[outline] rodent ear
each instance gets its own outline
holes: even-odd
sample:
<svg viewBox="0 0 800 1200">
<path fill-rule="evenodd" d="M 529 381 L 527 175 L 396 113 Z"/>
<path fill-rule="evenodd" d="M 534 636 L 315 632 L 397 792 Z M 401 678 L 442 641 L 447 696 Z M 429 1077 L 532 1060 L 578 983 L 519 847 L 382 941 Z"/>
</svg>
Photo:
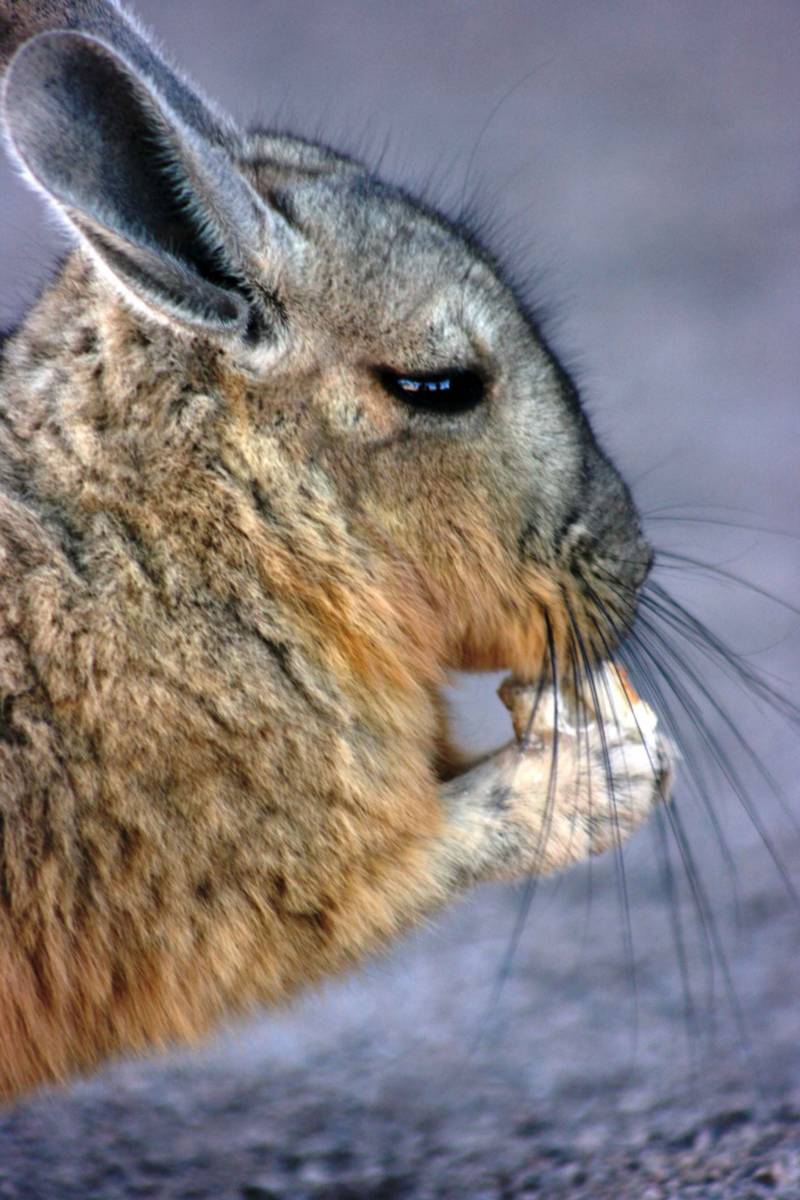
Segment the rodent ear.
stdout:
<svg viewBox="0 0 800 1200">
<path fill-rule="evenodd" d="M 265 242 L 275 246 L 287 236 L 280 216 L 267 208 L 237 169 L 214 117 L 182 82 L 175 80 L 176 112 L 148 70 L 148 78 L 103 42 L 84 33 L 62 31 L 42 33 L 22 45 L 9 65 L 3 93 L 3 114 L 11 144 L 29 175 L 67 218 L 122 289 L 156 315 L 173 320 L 186 327 L 252 345 L 267 338 L 279 312 L 264 289 L 250 287 L 247 262 Z M 164 66 L 166 91 L 172 74 Z"/>
</svg>

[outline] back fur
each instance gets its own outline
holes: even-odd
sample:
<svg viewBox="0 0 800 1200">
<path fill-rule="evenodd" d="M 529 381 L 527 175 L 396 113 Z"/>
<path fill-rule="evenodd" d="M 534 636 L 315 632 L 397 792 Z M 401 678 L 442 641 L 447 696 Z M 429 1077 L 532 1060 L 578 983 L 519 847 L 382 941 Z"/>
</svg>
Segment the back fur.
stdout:
<svg viewBox="0 0 800 1200">
<path fill-rule="evenodd" d="M 0 757 L 4 856 L 2 978 L 9 982 L 0 1014 L 0 1045 L 28 1048 L 3 1091 L 84 1065 L 87 1041 L 95 1054 L 202 1031 L 224 1011 L 280 998 L 317 975 L 340 968 L 415 915 L 419 847 L 438 828 L 430 775 L 436 725 L 431 691 L 439 670 L 436 626 L 419 580 L 347 525 L 321 480 L 297 476 L 265 436 L 255 479 L 241 479 L 255 399 L 226 377 L 214 355 L 198 356 L 188 374 L 174 372 L 168 337 L 157 330 L 147 337 L 105 293 L 87 303 L 86 269 L 76 262 L 41 304 L 11 348 L 4 371 L 3 474 L 7 490 L 0 507 L 3 699 Z M 402 892 L 400 913 L 388 907 L 384 893 Z"/>
</svg>

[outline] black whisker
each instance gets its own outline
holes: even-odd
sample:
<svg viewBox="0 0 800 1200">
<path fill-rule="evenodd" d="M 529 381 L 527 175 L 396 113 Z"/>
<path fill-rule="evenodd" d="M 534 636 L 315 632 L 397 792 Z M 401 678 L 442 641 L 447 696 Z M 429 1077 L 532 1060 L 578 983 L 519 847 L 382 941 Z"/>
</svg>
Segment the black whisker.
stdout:
<svg viewBox="0 0 800 1200">
<path fill-rule="evenodd" d="M 709 795 L 709 788 L 700 761 L 686 740 L 680 727 L 673 717 L 670 705 L 661 688 L 651 673 L 649 691 L 656 701 L 661 720 L 682 756 L 690 768 L 690 778 L 714 832 L 731 879 L 737 917 L 740 910 L 738 879 L 735 860 Z M 629 658 L 634 658 L 631 650 L 638 637 L 635 625 L 628 633 L 620 651 L 620 658 L 624 663 L 627 650 Z M 664 664 L 660 662 L 658 666 L 661 675 L 673 694 L 679 701 L 677 681 L 673 679 Z M 589 583 L 584 584 L 594 604 L 608 617 L 609 606 L 604 604 Z M 641 660 L 632 674 L 643 674 Z M 612 657 L 606 641 L 608 657 Z M 640 614 L 638 623 L 644 624 Z M 614 624 L 609 622 L 610 626 L 614 630 Z"/>
<path fill-rule="evenodd" d="M 657 630 L 641 616 L 641 624 L 680 665 L 684 673 L 723 723 L 771 791 L 796 829 L 800 830 L 796 818 L 786 804 L 782 789 L 734 720 L 702 680 L 696 670 L 684 656 L 679 655 L 663 630 Z M 681 612 L 675 613 L 665 604 L 650 596 L 642 595 L 642 606 L 649 608 L 674 630 L 684 636 L 718 666 L 730 665 L 727 657 L 720 663 L 713 645 L 709 648 L 691 626 L 689 633 L 684 626 Z M 790 704 L 780 693 L 775 693 L 760 677 L 744 672 L 747 684 L 757 698 L 768 703 L 788 720 L 794 720 L 785 710 L 783 702 Z M 702 727 L 704 734 L 719 746 L 703 720 Z M 725 776 L 730 780 L 735 772 L 731 764 Z M 736 671 L 736 678 L 744 683 L 741 671 Z M 702 718 L 699 707 L 695 704 L 696 714 Z M 741 790 L 734 784 L 738 795 Z M 722 645 L 723 654 L 728 650 Z M 662 593 L 669 602 L 667 594 Z"/>
<path fill-rule="evenodd" d="M 780 874 L 789 895 L 800 910 L 800 896 L 756 808 L 740 782 L 734 766 L 724 748 L 705 720 L 700 707 L 684 685 L 674 679 L 669 683 L 674 695 L 694 724 L 715 763 L 737 797 L 757 832 Z M 742 740 L 735 724 L 722 707 L 715 703 L 709 691 L 688 663 L 677 655 L 663 634 L 651 627 L 646 633 L 657 642 L 658 652 L 647 651 L 654 662 L 658 661 L 666 654 L 675 657 L 684 673 L 701 694 L 711 703 L 725 724 L 740 740 L 742 746 L 752 757 L 755 764 L 767 780 L 771 782 L 771 777 L 752 748 Z M 647 650 L 640 630 L 639 637 L 640 644 Z"/>
<path fill-rule="evenodd" d="M 693 1048 L 698 1029 L 698 1016 L 691 986 L 689 969 L 679 903 L 669 851 L 669 840 L 667 836 L 664 817 L 659 805 L 656 809 L 654 826 L 657 833 L 656 845 L 659 852 L 657 856 L 663 887 L 668 900 L 671 931 L 680 973 L 684 1008 L 685 1026 L 688 1038 L 690 1063 L 694 1072 L 694 1059 Z M 631 698 L 611 647 L 599 626 L 597 630 L 602 640 L 607 659 L 617 675 L 626 700 L 654 775 L 658 772 L 658 764 L 653 762 Z M 605 608 L 594 594 L 594 602 L 602 612 Z M 613 630 L 615 624 L 609 620 L 609 627 Z M 707 1006 L 706 1013 L 711 1010 Z"/>
<path fill-rule="evenodd" d="M 660 521 L 671 523 L 703 525 L 720 527 L 743 532 L 753 532 L 800 541 L 800 535 L 795 531 L 777 528 L 764 524 L 729 521 L 714 517 L 702 517 L 689 514 L 685 511 L 686 505 L 668 505 L 642 512 L 642 516 L 645 522 Z M 745 510 L 715 505 L 709 507 L 711 511 L 722 511 L 741 512 L 749 517 L 752 515 Z"/>
<path fill-rule="evenodd" d="M 754 1051 L 748 1023 L 735 986 L 716 920 L 691 852 L 688 839 L 676 805 L 668 803 L 664 808 L 675 841 L 682 859 L 687 879 L 694 895 L 696 910 L 702 914 L 702 927 L 712 950 L 712 962 L 716 961 L 722 974 L 726 998 L 738 1032 L 746 1061 L 760 1087 L 760 1067 Z M 712 1002 L 708 1010 L 713 1018 L 715 1007 Z"/>
<path fill-rule="evenodd" d="M 687 555 L 661 549 L 658 554 L 659 560 L 668 559 L 682 566 L 689 566 L 696 569 L 724 579 L 735 584 L 760 597 L 768 600 L 796 616 L 800 616 L 800 609 L 783 598 L 763 587 L 718 565 Z"/>
<path fill-rule="evenodd" d="M 522 887 L 522 892 L 508 944 L 496 976 L 490 1000 L 489 1013 L 496 1008 L 511 973 L 523 932 L 528 920 L 540 878 L 540 874 L 528 874 Z M 545 611 L 543 616 L 547 637 L 547 649 L 549 673 L 553 686 L 553 736 L 551 750 L 551 759 L 544 820 L 540 832 L 536 852 L 536 858 L 541 855 L 549 833 L 555 796 L 558 760 L 558 677 L 555 641 L 549 614 Z M 527 734 L 530 734 L 548 675 L 547 669 L 543 669 L 538 684 L 532 712 L 528 722 Z"/>
<path fill-rule="evenodd" d="M 570 671 L 572 692 L 575 699 L 576 732 L 577 746 L 576 755 L 579 773 L 581 764 L 581 754 L 585 753 L 588 804 L 586 818 L 590 829 L 593 821 L 593 793 L 591 752 L 589 738 L 589 719 L 582 686 L 583 674 L 577 651 L 574 631 L 568 642 L 568 656 Z M 586 897 L 583 932 L 581 938 L 581 956 L 585 954 L 589 937 L 592 902 L 593 856 L 589 855 L 586 865 Z M 564 596 L 565 604 L 570 624 L 574 625 L 575 619 L 567 597 Z"/>
<path fill-rule="evenodd" d="M 622 846 L 615 784 L 599 701 L 597 685 L 592 666 L 592 659 L 579 626 L 572 613 L 568 610 L 571 623 L 572 634 L 583 663 L 584 677 L 588 684 L 597 718 L 597 725 L 602 749 L 604 768 L 615 833 L 613 850 L 619 887 L 618 891 L 622 915 L 623 943 L 631 981 L 634 1022 L 634 1045 L 638 1042 L 639 1012 L 638 980 L 636 967 L 628 885 L 622 853 Z"/>
<path fill-rule="evenodd" d="M 706 945 L 709 970 L 707 1000 L 704 1011 L 712 1020 L 714 1015 L 714 962 L 718 962 L 725 984 L 726 994 L 744 1045 L 748 1052 L 748 1059 L 752 1059 L 752 1050 L 748 1031 L 714 915 L 706 895 L 676 808 L 672 801 L 665 806 L 667 819 L 678 848 Z M 654 674 L 635 647 L 640 646 L 659 675 L 664 678 L 679 702 L 683 702 L 675 680 L 671 678 L 660 657 L 653 654 L 635 631 L 631 631 L 624 646 L 628 658 L 633 660 L 634 674 L 643 674 L 659 704 L 659 710 L 675 741 L 681 746 L 684 740 Z M 698 794 L 702 796 L 736 885 L 735 865 L 713 809 L 705 793 L 705 788 L 698 786 Z M 686 964 L 685 946 L 678 910 L 671 907 L 674 941 L 679 963 Z M 687 971 L 681 966 L 685 1012 L 694 1018 L 695 1008 Z M 674 894 L 670 865 L 666 866 L 670 895 Z M 595 594 L 593 600 L 604 612 L 604 607 Z M 669 862 L 662 857 L 662 865 Z"/>
</svg>

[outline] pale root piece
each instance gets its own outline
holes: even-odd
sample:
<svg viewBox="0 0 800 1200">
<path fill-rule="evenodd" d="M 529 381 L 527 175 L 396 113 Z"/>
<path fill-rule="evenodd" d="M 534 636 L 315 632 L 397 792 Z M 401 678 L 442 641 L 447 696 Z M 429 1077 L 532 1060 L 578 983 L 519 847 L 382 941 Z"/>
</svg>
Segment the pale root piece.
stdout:
<svg viewBox="0 0 800 1200">
<path fill-rule="evenodd" d="M 594 670 L 592 684 L 584 680 L 580 697 L 576 696 L 572 688 L 560 684 L 557 689 L 508 676 L 498 690 L 499 697 L 509 711 L 517 740 L 523 744 L 551 739 L 556 728 L 562 733 L 573 734 L 590 723 L 600 723 L 613 734 L 613 741 L 626 741 L 656 746 L 657 717 L 652 708 L 638 696 L 624 669 L 605 662 Z"/>
<path fill-rule="evenodd" d="M 517 741 L 524 744 L 537 740 L 541 721 L 537 720 L 545 704 L 551 719 L 553 714 L 552 690 L 536 684 L 521 680 L 512 675 L 505 678 L 498 689 L 498 696 L 509 712 Z"/>
</svg>

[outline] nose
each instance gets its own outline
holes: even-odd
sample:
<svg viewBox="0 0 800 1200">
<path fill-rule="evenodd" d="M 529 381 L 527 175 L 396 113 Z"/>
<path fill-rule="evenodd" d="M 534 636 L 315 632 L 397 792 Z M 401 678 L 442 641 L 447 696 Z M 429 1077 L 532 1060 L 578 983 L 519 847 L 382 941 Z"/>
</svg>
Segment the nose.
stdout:
<svg viewBox="0 0 800 1200">
<path fill-rule="evenodd" d="M 651 571 L 654 555 L 652 547 L 642 532 L 641 521 L 629 489 L 608 459 L 597 449 L 592 448 L 585 475 L 586 485 L 581 510 L 564 540 L 565 564 L 574 575 L 586 579 L 587 572 L 606 588 L 612 588 L 631 602 Z"/>
</svg>

